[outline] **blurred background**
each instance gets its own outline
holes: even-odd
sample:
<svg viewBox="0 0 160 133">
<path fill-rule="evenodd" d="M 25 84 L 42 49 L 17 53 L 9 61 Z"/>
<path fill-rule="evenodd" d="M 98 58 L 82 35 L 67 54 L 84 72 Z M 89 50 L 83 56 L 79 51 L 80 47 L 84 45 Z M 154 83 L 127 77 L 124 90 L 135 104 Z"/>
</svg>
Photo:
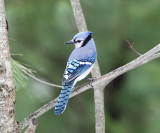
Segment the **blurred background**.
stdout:
<svg viewBox="0 0 160 133">
<path fill-rule="evenodd" d="M 25 64 L 29 65 L 29 67 L 36 71 L 36 76 L 41 79 L 56 84 L 61 85 L 62 77 L 66 64 L 68 58 L 74 46 L 64 45 L 64 42 L 69 40 L 78 32 L 69 0 L 5 0 L 6 9 L 9 26 L 9 33 L 11 52 L 13 54 L 23 54 L 23 56 L 13 55 L 13 59 Z M 142 54 L 152 48 L 160 42 L 160 0 L 105 0 L 81 0 L 82 7 L 89 30 L 93 32 L 93 37 L 97 46 L 98 58 L 99 63 L 102 74 L 105 74 L 121 66 L 138 57 L 129 47 L 125 40 L 128 39 L 134 42 L 134 48 Z M 158 133 L 160 129 L 160 68 L 159 70 L 160 60 L 156 59 L 117 78 L 106 87 L 105 92 L 105 106 L 106 128 L 106 133 Z M 39 123 L 36 133 L 95 133 L 95 127 L 93 89 L 91 89 L 71 99 L 68 104 L 67 108 L 63 114 L 59 116 L 54 116 L 54 109 L 50 110 L 38 119 Z M 31 113 L 58 96 L 61 89 L 48 86 L 40 83 L 32 79 L 30 79 L 26 88 L 19 89 L 16 93 L 16 115 L 17 121 L 21 121 Z M 82 84 L 87 81 L 83 81 L 77 84 Z"/>
</svg>

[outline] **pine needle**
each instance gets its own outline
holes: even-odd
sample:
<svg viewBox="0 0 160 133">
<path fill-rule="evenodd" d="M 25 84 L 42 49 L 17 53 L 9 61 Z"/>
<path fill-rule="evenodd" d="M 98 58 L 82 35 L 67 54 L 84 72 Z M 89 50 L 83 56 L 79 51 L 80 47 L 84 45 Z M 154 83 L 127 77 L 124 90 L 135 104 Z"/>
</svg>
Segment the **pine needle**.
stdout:
<svg viewBox="0 0 160 133">
<path fill-rule="evenodd" d="M 27 88 L 27 87 L 29 80 L 29 76 L 27 75 L 33 75 L 33 70 L 23 65 L 17 61 L 16 61 L 12 59 L 12 65 L 13 71 L 14 83 L 16 88 L 16 92 L 17 91 L 23 88 Z"/>
</svg>

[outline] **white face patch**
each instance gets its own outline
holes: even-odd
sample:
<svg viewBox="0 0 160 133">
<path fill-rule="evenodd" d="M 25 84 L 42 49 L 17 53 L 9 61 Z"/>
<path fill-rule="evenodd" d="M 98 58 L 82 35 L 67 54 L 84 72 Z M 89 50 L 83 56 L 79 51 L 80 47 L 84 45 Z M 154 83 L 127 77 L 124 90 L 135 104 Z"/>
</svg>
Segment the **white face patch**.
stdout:
<svg viewBox="0 0 160 133">
<path fill-rule="evenodd" d="M 82 45 L 84 41 L 84 39 L 82 38 L 76 38 L 75 41 L 75 48 L 80 48 Z"/>
<path fill-rule="evenodd" d="M 75 48 L 80 48 L 81 47 L 83 43 L 82 42 L 80 43 L 75 43 Z"/>
</svg>

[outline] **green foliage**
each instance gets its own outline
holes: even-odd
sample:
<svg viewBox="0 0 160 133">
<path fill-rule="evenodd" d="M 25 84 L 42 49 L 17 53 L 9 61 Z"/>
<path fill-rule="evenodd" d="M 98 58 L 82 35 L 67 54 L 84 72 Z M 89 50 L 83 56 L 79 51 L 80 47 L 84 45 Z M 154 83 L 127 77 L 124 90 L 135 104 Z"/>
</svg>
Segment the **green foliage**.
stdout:
<svg viewBox="0 0 160 133">
<path fill-rule="evenodd" d="M 11 59 L 13 71 L 14 83 L 16 88 L 16 92 L 17 91 L 23 88 L 27 88 L 28 81 L 29 79 L 29 75 L 33 75 L 32 72 L 34 71 L 19 63 L 19 62 L 12 59 L 12 61 Z"/>
</svg>

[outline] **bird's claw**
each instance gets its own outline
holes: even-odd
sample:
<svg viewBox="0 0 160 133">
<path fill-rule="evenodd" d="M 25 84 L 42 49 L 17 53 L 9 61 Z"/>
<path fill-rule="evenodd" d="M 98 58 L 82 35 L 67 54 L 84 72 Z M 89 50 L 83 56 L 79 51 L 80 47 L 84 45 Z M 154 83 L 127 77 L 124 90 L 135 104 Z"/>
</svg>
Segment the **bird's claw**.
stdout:
<svg viewBox="0 0 160 133">
<path fill-rule="evenodd" d="M 78 86 L 74 86 L 74 91 L 75 89 L 78 93 Z"/>
<path fill-rule="evenodd" d="M 92 84 L 93 80 L 89 82 L 89 84 L 93 89 L 94 86 Z"/>
<path fill-rule="evenodd" d="M 91 87 L 95 87 L 92 85 L 92 83 L 96 78 L 97 77 L 93 78 L 89 78 L 90 80 L 89 84 Z"/>
<path fill-rule="evenodd" d="M 91 81 L 95 80 L 97 78 L 95 77 L 91 78 L 85 77 L 84 79 Z"/>
</svg>

